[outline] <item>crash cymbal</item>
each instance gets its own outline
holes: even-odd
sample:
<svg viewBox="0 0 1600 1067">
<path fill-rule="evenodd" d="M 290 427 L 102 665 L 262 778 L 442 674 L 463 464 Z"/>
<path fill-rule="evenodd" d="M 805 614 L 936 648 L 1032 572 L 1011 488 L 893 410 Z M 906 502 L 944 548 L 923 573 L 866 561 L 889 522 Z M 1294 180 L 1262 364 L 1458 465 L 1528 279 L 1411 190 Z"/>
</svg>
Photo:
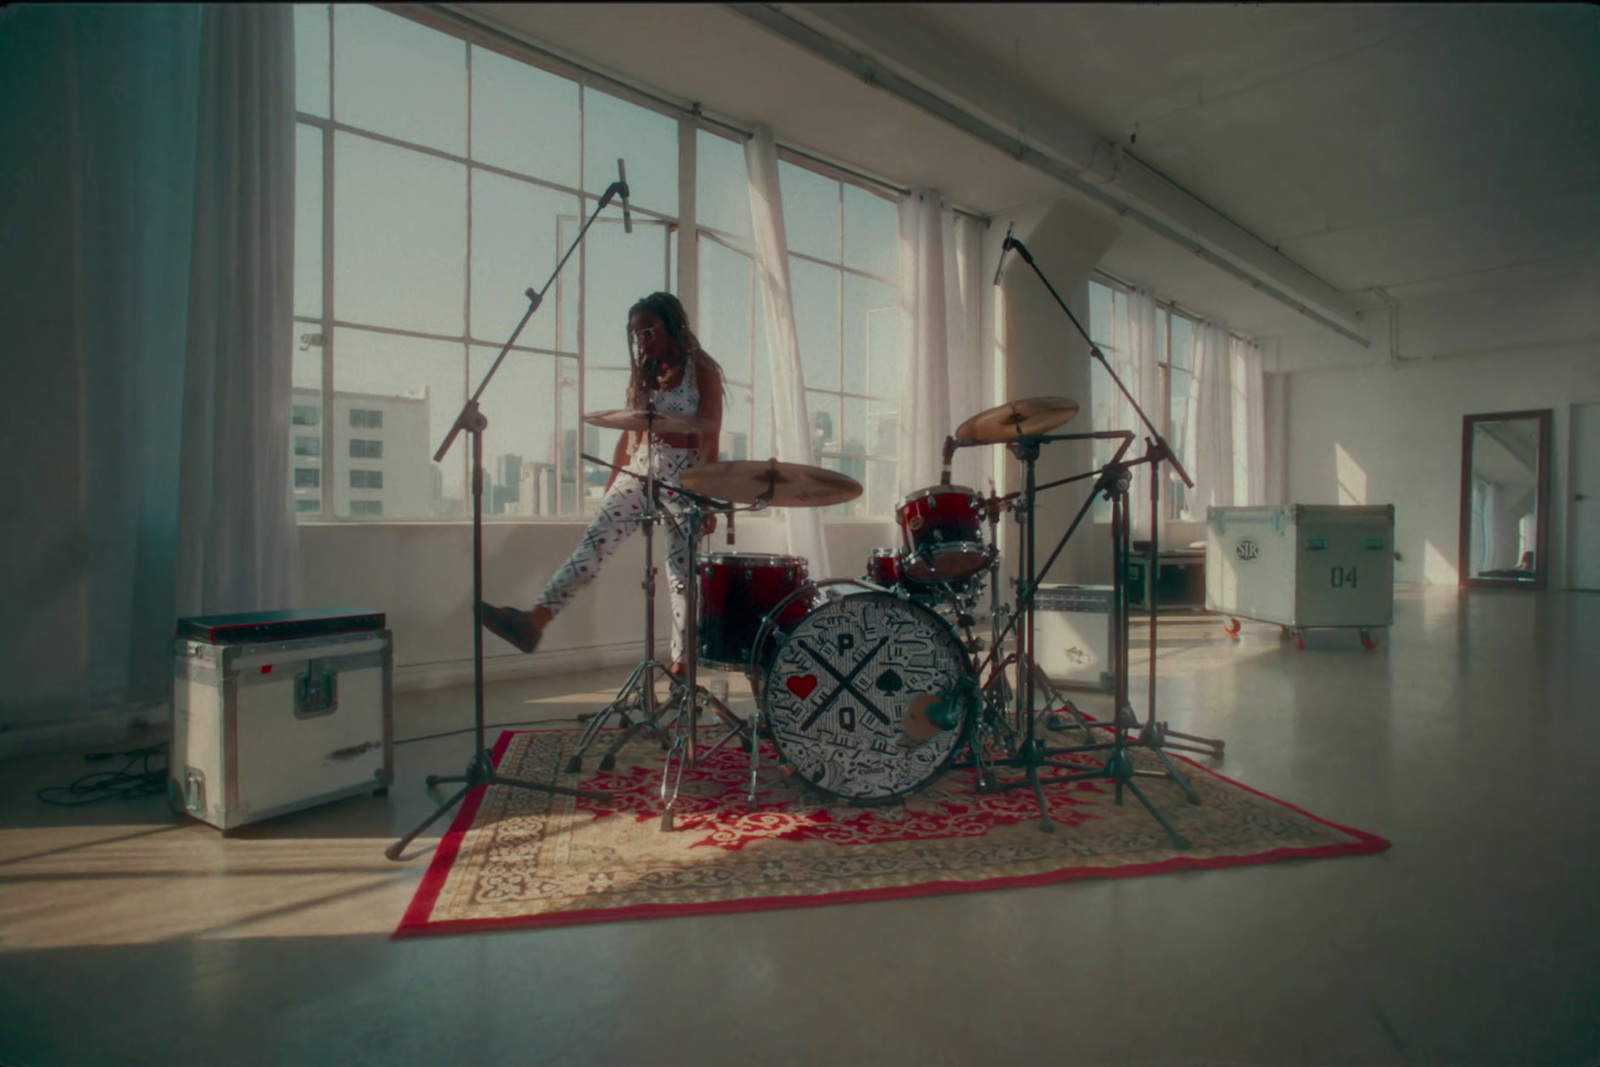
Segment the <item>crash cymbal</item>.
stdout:
<svg viewBox="0 0 1600 1067">
<path fill-rule="evenodd" d="M 676 433 L 691 434 L 702 433 L 706 428 L 703 422 L 690 416 L 623 409 L 595 412 L 584 416 L 583 421 L 592 425 L 626 431 L 642 431 L 651 430 L 656 433 Z"/>
<path fill-rule="evenodd" d="M 765 500 L 773 507 L 821 507 L 853 500 L 863 492 L 861 484 L 848 476 L 820 467 L 770 461 L 735 461 L 704 464 L 686 470 L 681 480 L 684 487 L 696 493 L 734 503 L 752 504 Z"/>
<path fill-rule="evenodd" d="M 1074 418 L 1080 409 L 1076 401 L 1063 397 L 1035 397 L 1012 402 L 990 409 L 968 419 L 958 427 L 954 435 L 957 439 L 983 444 L 1009 442 L 1019 437 L 1047 433 Z"/>
</svg>

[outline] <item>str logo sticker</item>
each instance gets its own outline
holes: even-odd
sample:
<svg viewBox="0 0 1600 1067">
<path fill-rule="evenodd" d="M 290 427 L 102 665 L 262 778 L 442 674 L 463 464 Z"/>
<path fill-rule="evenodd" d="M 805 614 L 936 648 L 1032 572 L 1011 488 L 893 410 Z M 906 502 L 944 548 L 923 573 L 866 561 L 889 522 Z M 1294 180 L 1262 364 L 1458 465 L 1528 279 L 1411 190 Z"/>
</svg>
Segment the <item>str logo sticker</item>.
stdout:
<svg viewBox="0 0 1600 1067">
<path fill-rule="evenodd" d="M 1240 560 L 1248 562 L 1255 560 L 1259 557 L 1259 547 L 1253 539 L 1246 538 L 1240 540 L 1235 546 L 1235 554 Z"/>
</svg>

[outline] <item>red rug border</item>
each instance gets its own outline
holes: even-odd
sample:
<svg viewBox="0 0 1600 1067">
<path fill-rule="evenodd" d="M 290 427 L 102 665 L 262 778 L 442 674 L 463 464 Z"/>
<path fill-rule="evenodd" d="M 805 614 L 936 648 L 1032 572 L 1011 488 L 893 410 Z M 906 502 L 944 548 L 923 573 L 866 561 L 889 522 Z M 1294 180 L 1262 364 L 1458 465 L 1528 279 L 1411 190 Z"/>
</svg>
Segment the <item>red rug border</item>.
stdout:
<svg viewBox="0 0 1600 1067">
<path fill-rule="evenodd" d="M 427 871 L 391 940 L 424 936 L 442 936 L 520 929 L 534 929 L 640 919 L 739 913 L 903 899 L 968 892 L 1034 887 L 1090 878 L 1135 877 L 1183 871 L 1263 865 L 1295 859 L 1316 859 L 1385 852 L 1393 842 L 1376 834 L 1339 824 L 1237 781 L 1184 756 L 1172 753 L 1181 761 L 1224 782 L 1356 838 L 1355 842 L 1311 848 L 1281 848 L 1253 855 L 1206 858 L 1176 857 L 1159 862 L 1111 867 L 1074 867 L 1042 873 L 957 882 L 930 882 L 917 885 L 810 895 L 750 898 L 743 900 L 604 908 L 498 919 L 428 921 L 465 837 L 481 806 L 485 790 L 482 786 L 469 795 L 441 840 Z M 559 731 L 503 730 L 490 755 L 497 767 L 515 734 Z"/>
</svg>

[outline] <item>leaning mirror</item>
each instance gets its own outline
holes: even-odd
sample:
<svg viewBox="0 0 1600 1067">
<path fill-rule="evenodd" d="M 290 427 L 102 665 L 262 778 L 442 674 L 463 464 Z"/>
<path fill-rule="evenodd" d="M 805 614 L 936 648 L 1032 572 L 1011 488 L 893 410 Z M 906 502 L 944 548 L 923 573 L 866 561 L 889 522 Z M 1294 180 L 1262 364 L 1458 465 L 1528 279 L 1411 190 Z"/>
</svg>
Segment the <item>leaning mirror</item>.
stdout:
<svg viewBox="0 0 1600 1067">
<path fill-rule="evenodd" d="M 1552 412 L 1548 410 L 1469 415 L 1464 418 L 1460 526 L 1460 581 L 1465 586 L 1544 589 L 1547 581 L 1548 481 Z"/>
</svg>

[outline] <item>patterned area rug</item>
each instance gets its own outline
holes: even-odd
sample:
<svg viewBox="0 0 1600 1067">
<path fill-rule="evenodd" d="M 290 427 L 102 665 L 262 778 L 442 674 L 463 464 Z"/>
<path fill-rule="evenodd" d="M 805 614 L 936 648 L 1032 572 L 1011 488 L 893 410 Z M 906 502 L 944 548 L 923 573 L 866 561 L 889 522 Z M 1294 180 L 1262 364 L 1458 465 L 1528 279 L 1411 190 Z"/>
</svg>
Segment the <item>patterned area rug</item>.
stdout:
<svg viewBox="0 0 1600 1067">
<path fill-rule="evenodd" d="M 1088 877 L 1116 877 L 1379 852 L 1389 841 L 1324 820 L 1169 754 L 1202 801 L 1192 806 L 1172 780 L 1141 777 L 1139 786 L 1193 846 L 1181 851 L 1129 791 L 1118 807 L 1113 782 L 1098 779 L 1046 787 L 1055 833 L 1042 833 L 1031 789 L 979 795 L 970 770 L 953 770 L 903 799 L 867 808 L 827 798 L 777 768 L 766 741 L 755 810 L 746 807 L 749 754 L 730 744 L 685 774 L 671 833 L 660 830 L 662 751 L 654 741 L 636 740 L 625 747 L 611 772 L 598 772 L 591 754 L 583 776 L 562 774 L 579 731 L 504 732 L 493 753 L 504 774 L 612 792 L 610 804 L 520 789 L 492 787 L 466 799 L 394 936 L 400 937 L 819 905 L 1037 885 Z M 1140 769 L 1160 769 L 1154 752 L 1134 751 Z M 590 753 L 604 752 L 603 736 Z"/>
</svg>

